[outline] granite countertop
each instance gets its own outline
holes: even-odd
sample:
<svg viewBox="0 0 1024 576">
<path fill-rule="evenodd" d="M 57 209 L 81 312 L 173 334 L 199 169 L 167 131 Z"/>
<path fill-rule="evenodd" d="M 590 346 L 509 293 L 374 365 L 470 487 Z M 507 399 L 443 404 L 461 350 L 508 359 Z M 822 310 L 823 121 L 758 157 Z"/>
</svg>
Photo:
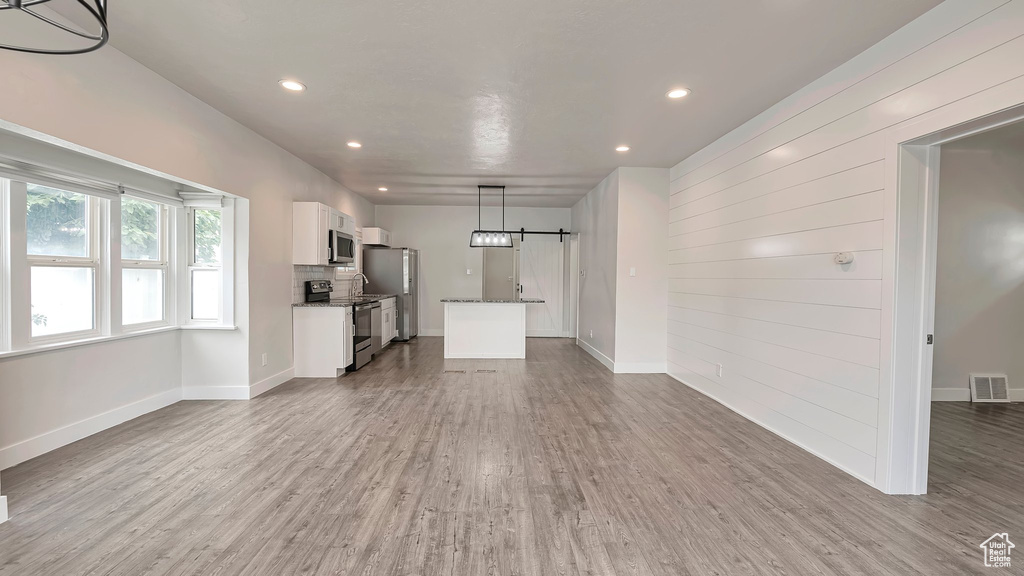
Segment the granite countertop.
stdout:
<svg viewBox="0 0 1024 576">
<path fill-rule="evenodd" d="M 507 303 L 511 304 L 526 303 L 544 303 L 544 299 L 532 298 L 510 299 L 494 299 L 472 298 L 444 298 L 440 300 L 443 303 Z"/>
<path fill-rule="evenodd" d="M 306 302 L 293 304 L 293 307 L 350 307 L 356 305 L 385 300 L 391 298 L 397 298 L 396 294 L 366 294 L 353 298 L 349 297 L 341 298 L 335 298 L 327 302 Z"/>
</svg>

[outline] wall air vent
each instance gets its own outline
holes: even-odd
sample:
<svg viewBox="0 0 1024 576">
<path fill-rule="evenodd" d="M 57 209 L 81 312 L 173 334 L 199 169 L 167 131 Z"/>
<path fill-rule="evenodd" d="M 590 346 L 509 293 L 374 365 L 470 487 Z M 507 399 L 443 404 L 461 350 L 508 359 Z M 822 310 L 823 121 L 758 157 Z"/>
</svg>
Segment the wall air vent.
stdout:
<svg viewBox="0 0 1024 576">
<path fill-rule="evenodd" d="M 1010 403 L 1008 391 L 1008 382 L 1007 375 L 1003 374 L 970 374 L 970 385 L 972 402 L 987 403 Z"/>
</svg>

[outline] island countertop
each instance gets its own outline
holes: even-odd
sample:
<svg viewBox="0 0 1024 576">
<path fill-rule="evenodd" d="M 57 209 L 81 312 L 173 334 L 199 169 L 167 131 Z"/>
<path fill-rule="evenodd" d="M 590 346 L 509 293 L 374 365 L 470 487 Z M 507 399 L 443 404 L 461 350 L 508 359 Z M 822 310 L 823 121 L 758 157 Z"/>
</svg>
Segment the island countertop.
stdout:
<svg viewBox="0 0 1024 576">
<path fill-rule="evenodd" d="M 494 299 L 472 298 L 444 298 L 440 300 L 443 303 L 483 303 L 506 304 L 517 304 L 521 303 L 525 304 L 532 303 L 544 303 L 544 299 L 535 298 L 507 299 Z"/>
</svg>

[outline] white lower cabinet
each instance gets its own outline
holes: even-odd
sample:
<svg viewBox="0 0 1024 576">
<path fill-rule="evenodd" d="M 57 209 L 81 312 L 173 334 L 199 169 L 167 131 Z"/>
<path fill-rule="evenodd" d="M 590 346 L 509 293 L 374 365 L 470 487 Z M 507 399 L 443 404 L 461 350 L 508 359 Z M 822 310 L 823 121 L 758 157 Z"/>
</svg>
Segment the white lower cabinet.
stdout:
<svg viewBox="0 0 1024 576">
<path fill-rule="evenodd" d="M 296 377 L 336 378 L 353 362 L 353 312 L 351 307 L 294 307 L 293 312 L 293 349 L 295 372 Z"/>
<path fill-rule="evenodd" d="M 396 298 L 390 298 L 382 301 L 382 346 L 386 345 L 397 336 L 398 331 L 396 302 Z"/>
<path fill-rule="evenodd" d="M 354 363 L 354 310 L 350 307 L 345 307 L 345 317 L 344 322 L 345 330 L 343 338 L 345 353 L 345 368 Z"/>
</svg>

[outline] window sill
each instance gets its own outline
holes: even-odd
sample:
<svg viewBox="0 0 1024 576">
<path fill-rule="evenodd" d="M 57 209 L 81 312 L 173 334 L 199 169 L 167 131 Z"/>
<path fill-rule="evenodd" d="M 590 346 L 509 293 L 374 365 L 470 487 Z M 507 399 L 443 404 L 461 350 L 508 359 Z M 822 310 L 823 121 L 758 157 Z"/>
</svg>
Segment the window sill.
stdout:
<svg viewBox="0 0 1024 576">
<path fill-rule="evenodd" d="M 224 331 L 233 331 L 238 330 L 236 326 L 231 325 L 209 324 L 211 325 L 193 324 L 179 326 L 178 328 L 182 330 L 201 330 Z"/>
<path fill-rule="evenodd" d="M 0 352 L 0 361 L 11 358 L 61 350 L 71 348 L 140 337 L 178 330 L 199 330 L 232 331 L 237 330 L 237 327 L 228 325 L 188 325 L 186 326 L 164 326 L 147 329 L 131 331 L 116 335 L 90 337 L 77 340 L 38 345 L 22 349 Z"/>
<path fill-rule="evenodd" d="M 10 358 L 47 352 L 101 343 L 127 339 L 173 331 L 180 328 L 176 326 L 164 326 L 145 330 L 138 330 L 115 335 L 89 337 L 77 340 L 38 345 L 22 349 L 0 352 L 0 360 Z"/>
</svg>

